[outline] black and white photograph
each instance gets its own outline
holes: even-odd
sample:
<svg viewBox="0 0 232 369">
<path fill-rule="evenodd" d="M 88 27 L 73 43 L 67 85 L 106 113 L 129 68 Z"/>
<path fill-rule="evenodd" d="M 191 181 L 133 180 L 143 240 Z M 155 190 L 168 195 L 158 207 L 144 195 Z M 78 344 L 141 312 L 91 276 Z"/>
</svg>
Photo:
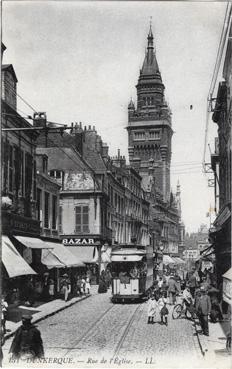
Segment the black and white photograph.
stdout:
<svg viewBox="0 0 232 369">
<path fill-rule="evenodd" d="M 129 1 L 1 0 L 1 9 L 1 284 L 1 367 L 6 368 L 149 368 L 231 368 L 231 314 L 232 292 L 231 243 L 231 154 L 232 90 L 232 1 Z"/>
</svg>

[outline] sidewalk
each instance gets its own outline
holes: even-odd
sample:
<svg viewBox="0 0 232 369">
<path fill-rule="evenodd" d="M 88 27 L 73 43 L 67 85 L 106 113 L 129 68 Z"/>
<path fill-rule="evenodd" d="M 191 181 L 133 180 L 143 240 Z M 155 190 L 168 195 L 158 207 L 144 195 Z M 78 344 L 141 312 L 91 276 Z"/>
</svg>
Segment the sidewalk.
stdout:
<svg viewBox="0 0 232 369">
<path fill-rule="evenodd" d="M 73 305 L 78 302 L 83 300 L 97 293 L 98 285 L 92 285 L 91 288 L 91 294 L 80 297 L 74 297 L 66 302 L 62 299 L 58 299 L 42 304 L 37 307 L 28 307 L 20 305 L 16 308 L 23 313 L 24 309 L 26 314 L 31 313 L 32 315 L 32 323 L 38 322 L 48 317 Z M 7 320 L 6 325 L 7 332 L 4 339 L 7 339 L 12 336 L 22 323 L 21 321 L 15 322 Z"/>
<path fill-rule="evenodd" d="M 209 322 L 209 336 L 206 336 L 201 333 L 201 328 L 197 319 L 195 323 L 196 332 L 198 340 L 202 353 L 207 361 L 211 361 L 215 364 L 220 359 L 220 367 L 224 367 L 227 368 L 232 366 L 227 364 L 231 362 L 232 357 L 226 349 L 226 336 L 230 329 L 230 325 L 231 323 L 229 319 L 224 319 L 224 321 L 213 323 Z"/>
</svg>

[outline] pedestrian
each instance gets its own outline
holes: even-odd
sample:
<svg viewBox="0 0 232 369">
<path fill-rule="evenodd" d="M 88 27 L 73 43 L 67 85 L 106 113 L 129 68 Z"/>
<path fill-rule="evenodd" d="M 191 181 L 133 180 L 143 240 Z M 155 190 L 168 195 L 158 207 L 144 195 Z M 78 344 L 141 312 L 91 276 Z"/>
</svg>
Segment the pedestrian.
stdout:
<svg viewBox="0 0 232 369">
<path fill-rule="evenodd" d="M 79 275 L 77 278 L 76 287 L 76 291 L 78 296 L 82 296 L 81 285 L 82 283 L 81 278 Z"/>
<path fill-rule="evenodd" d="M 175 280 L 173 275 L 171 273 L 171 275 L 168 281 L 168 289 L 169 301 L 170 305 L 172 305 L 176 303 L 176 294 L 177 294 L 179 290 L 178 291 L 178 286 Z"/>
<path fill-rule="evenodd" d="M 5 342 L 4 330 L 2 324 L 1 327 L 1 341 L 0 356 L 0 367 L 2 367 L 3 356 L 3 352 L 2 348 Z"/>
<path fill-rule="evenodd" d="M 42 293 L 43 299 L 44 301 L 48 301 L 50 299 L 49 290 L 49 272 L 45 272 L 43 275 L 43 289 Z"/>
<path fill-rule="evenodd" d="M 7 316 L 8 304 L 5 300 L 4 296 L 1 300 L 1 323 L 3 331 L 3 334 L 6 334 L 6 320 Z"/>
<path fill-rule="evenodd" d="M 195 296 L 195 291 L 198 286 L 198 284 L 196 276 L 195 269 L 193 269 L 191 275 L 190 275 L 188 280 L 188 284 L 190 288 L 191 295 L 194 296 Z"/>
<path fill-rule="evenodd" d="M 36 326 L 31 323 L 32 316 L 28 315 L 22 315 L 22 325 L 18 328 L 16 332 L 9 351 L 12 355 L 12 359 L 23 359 L 21 360 L 29 359 L 44 358 L 44 351 L 43 344 L 40 332 Z"/>
<path fill-rule="evenodd" d="M 87 294 L 90 294 L 90 287 L 91 289 L 90 282 L 90 278 L 88 277 L 86 277 L 85 286 L 85 292 L 86 290 Z"/>
<path fill-rule="evenodd" d="M 84 276 L 82 276 L 81 281 L 81 290 L 82 294 L 86 294 L 86 281 Z"/>
<path fill-rule="evenodd" d="M 201 287 L 200 292 L 201 290 L 201 295 L 196 304 L 196 309 L 203 334 L 207 336 L 209 335 L 208 318 L 209 313 L 210 315 L 211 309 L 211 304 L 210 297 L 207 295 L 206 290 L 204 287 Z"/>
<path fill-rule="evenodd" d="M 105 275 L 105 279 L 107 287 L 108 288 L 109 288 L 111 284 L 112 276 L 110 271 L 107 267 Z"/>
<path fill-rule="evenodd" d="M 156 294 L 152 294 L 154 295 L 151 295 L 147 302 L 148 304 L 148 319 L 147 324 L 154 324 L 154 318 L 157 322 L 159 313 L 158 296 Z"/>
<path fill-rule="evenodd" d="M 48 283 L 49 293 L 50 298 L 53 298 L 55 293 L 55 283 L 53 279 L 51 278 L 50 278 Z"/>
<path fill-rule="evenodd" d="M 161 291 L 163 283 L 163 278 L 161 277 L 159 277 L 158 283 L 159 293 L 161 293 Z"/>
<path fill-rule="evenodd" d="M 221 309 L 218 298 L 216 294 L 213 294 L 211 297 L 211 307 L 210 318 L 212 323 L 216 323 L 218 321 L 223 321 L 223 317 Z"/>
<path fill-rule="evenodd" d="M 100 276 L 99 278 L 99 282 L 98 293 L 106 293 L 107 291 L 107 285 L 105 279 L 105 275 L 104 271 L 102 271 Z M 120 279 L 120 274 L 119 277 Z M 123 277 L 124 279 L 124 274 Z M 123 283 L 122 281 L 121 283 Z M 120 280 L 121 282 L 121 279 Z"/>
<path fill-rule="evenodd" d="M 167 298 L 165 298 L 165 294 L 162 294 L 158 301 L 158 303 L 160 311 L 161 320 L 161 324 L 165 324 L 167 327 L 168 323 L 168 314 L 169 312 L 167 308 Z"/>
<path fill-rule="evenodd" d="M 71 284 L 67 274 L 65 274 L 62 276 L 61 285 L 61 293 L 64 294 L 64 298 L 65 302 L 67 302 L 69 294 L 71 291 Z"/>
</svg>

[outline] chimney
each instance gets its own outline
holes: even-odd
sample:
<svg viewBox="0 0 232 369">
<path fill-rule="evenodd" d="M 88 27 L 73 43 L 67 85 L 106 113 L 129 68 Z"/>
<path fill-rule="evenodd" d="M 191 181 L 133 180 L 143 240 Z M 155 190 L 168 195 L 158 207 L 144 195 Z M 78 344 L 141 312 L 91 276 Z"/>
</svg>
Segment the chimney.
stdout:
<svg viewBox="0 0 232 369">
<path fill-rule="evenodd" d="M 105 143 L 103 143 L 102 146 L 102 157 L 105 159 L 109 158 L 108 157 L 109 146 Z"/>
</svg>

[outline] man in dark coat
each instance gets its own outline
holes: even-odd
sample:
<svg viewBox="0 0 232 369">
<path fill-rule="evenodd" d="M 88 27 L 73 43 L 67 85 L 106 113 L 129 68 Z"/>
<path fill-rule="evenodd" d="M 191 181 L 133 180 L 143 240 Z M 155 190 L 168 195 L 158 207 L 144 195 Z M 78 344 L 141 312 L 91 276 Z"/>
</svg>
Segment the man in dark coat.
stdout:
<svg viewBox="0 0 232 369">
<path fill-rule="evenodd" d="M 211 301 L 209 296 L 207 295 L 206 290 L 204 287 L 201 287 L 200 292 L 201 290 L 201 295 L 197 301 L 196 304 L 196 309 L 201 327 L 204 335 L 208 336 L 209 335 L 208 318 L 208 314 L 210 314 L 211 310 Z"/>
<path fill-rule="evenodd" d="M 175 304 L 176 300 L 176 295 L 179 291 L 178 286 L 175 280 L 173 275 L 171 275 L 168 281 L 168 289 L 169 301 L 170 305 L 171 305 Z"/>
<path fill-rule="evenodd" d="M 12 359 L 28 358 L 32 359 L 44 357 L 44 353 L 43 344 L 40 332 L 31 322 L 32 317 L 29 315 L 22 315 L 22 326 L 19 327 L 16 332 L 9 351 L 12 355 Z"/>
</svg>

